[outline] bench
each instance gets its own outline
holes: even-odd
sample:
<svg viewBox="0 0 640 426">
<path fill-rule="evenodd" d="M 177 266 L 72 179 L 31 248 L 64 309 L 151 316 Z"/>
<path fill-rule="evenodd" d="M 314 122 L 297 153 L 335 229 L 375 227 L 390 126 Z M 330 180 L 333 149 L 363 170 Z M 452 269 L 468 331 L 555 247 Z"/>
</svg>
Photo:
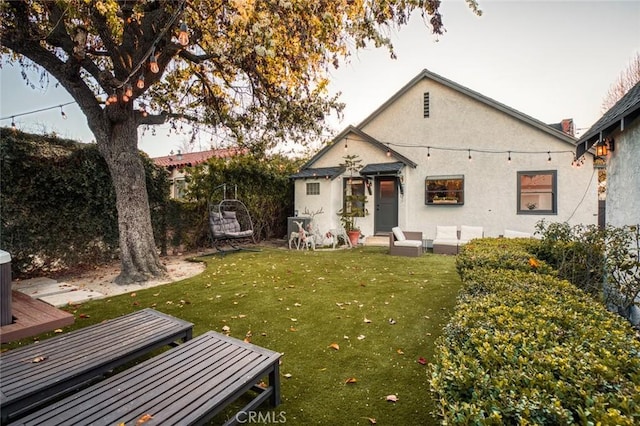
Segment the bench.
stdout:
<svg viewBox="0 0 640 426">
<path fill-rule="evenodd" d="M 280 404 L 279 360 L 282 354 L 211 331 L 109 378 L 93 385 L 19 420 L 14 424 L 25 425 L 45 424 L 50 425 L 136 425 L 139 421 L 151 425 L 180 425 L 205 424 L 230 404 L 252 389 L 257 392 L 257 396 L 237 413 L 227 424 L 246 422 L 245 414 L 256 408 L 268 399 L 273 407 Z M 268 385 L 257 386 L 258 381 L 268 375 Z"/>
<path fill-rule="evenodd" d="M 70 392 L 120 366 L 163 346 L 172 345 L 179 340 L 186 341 L 191 340 L 193 324 L 152 309 L 145 309 L 124 316 L 80 329 L 17 349 L 8 351 L 0 355 L 0 405 L 1 419 L 3 423 Z"/>
</svg>

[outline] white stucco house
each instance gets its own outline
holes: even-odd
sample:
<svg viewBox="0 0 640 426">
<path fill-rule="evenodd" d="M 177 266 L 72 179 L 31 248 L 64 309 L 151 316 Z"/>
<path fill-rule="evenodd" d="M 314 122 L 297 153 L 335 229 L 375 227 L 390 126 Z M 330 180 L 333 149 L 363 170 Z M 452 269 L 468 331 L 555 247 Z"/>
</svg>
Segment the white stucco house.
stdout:
<svg viewBox="0 0 640 426">
<path fill-rule="evenodd" d="M 314 218 L 321 232 L 339 225 L 338 211 L 343 208 L 346 193 L 364 193 L 367 197 L 365 208 L 368 214 L 359 218 L 357 223 L 365 236 L 388 234 L 395 225 L 407 231 L 422 231 L 424 239 L 434 240 L 437 225 L 482 226 L 485 236 L 498 236 L 509 230 L 533 233 L 539 220 L 589 224 L 597 223 L 597 176 L 593 167 L 593 155 L 587 154 L 576 160 L 576 140 L 572 135 L 572 120 L 564 120 L 561 124 L 549 125 L 427 70 L 423 70 L 357 126 L 349 126 L 314 156 L 293 177 L 295 184 L 295 208 L 298 213 L 323 211 Z M 342 166 L 345 156 L 355 154 L 361 159 L 363 168 L 353 178 Z"/>
<path fill-rule="evenodd" d="M 607 147 L 606 161 L 607 177 L 607 203 L 606 224 L 617 227 L 640 225 L 640 81 L 611 108 L 580 138 L 576 154 L 581 155 L 599 144 Z M 629 318 L 633 324 L 640 324 L 640 307 L 632 307 Z"/>
</svg>

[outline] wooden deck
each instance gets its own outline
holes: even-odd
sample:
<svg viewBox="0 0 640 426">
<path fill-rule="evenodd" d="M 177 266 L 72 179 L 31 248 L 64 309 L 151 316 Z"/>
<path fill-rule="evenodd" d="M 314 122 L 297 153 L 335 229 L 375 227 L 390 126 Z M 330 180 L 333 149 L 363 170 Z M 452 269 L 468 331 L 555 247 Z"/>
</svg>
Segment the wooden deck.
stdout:
<svg viewBox="0 0 640 426">
<path fill-rule="evenodd" d="M 74 315 L 56 308 L 46 303 L 16 291 L 12 291 L 12 315 L 14 319 L 13 323 L 0 327 L 0 343 L 5 343 L 33 336 L 67 326 L 74 323 Z"/>
</svg>

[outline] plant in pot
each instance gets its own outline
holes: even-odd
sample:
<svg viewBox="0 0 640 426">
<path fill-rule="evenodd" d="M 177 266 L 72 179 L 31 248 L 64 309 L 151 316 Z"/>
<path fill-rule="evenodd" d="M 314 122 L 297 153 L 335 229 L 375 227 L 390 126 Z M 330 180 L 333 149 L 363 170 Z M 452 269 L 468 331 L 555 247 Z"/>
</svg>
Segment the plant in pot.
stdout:
<svg viewBox="0 0 640 426">
<path fill-rule="evenodd" d="M 342 165 L 348 173 L 348 176 L 345 187 L 344 206 L 338 212 L 342 224 L 353 246 L 357 245 L 361 234 L 360 229 L 357 225 L 357 218 L 364 217 L 367 213 L 365 206 L 367 199 L 365 192 L 365 184 L 364 179 L 355 177 L 362 167 L 361 162 L 357 155 L 348 155 L 343 157 L 345 161 Z"/>
</svg>

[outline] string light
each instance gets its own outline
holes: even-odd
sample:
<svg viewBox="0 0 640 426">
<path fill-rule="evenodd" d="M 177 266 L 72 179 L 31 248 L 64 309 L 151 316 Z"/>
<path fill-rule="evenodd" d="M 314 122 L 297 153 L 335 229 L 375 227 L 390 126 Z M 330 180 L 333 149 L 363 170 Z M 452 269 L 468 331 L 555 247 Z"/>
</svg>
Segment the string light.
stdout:
<svg viewBox="0 0 640 426">
<path fill-rule="evenodd" d="M 150 60 L 149 66 L 150 64 L 150 71 L 154 73 L 158 73 L 159 71 L 159 67 L 157 61 L 157 56 L 155 53 L 155 48 L 153 48 L 153 49 L 149 62 Z"/>
<path fill-rule="evenodd" d="M 431 156 L 430 151 L 431 147 L 428 146 L 427 149 L 427 160 L 429 160 Z"/>
<path fill-rule="evenodd" d="M 548 156 L 547 162 L 551 162 L 552 161 L 550 151 L 547 152 Z"/>
<path fill-rule="evenodd" d="M 187 46 L 189 43 L 188 28 L 186 23 L 185 22 L 181 22 L 180 27 L 178 39 L 178 42 L 183 46 Z"/>
<path fill-rule="evenodd" d="M 469 161 L 472 161 L 471 150 L 470 148 L 468 151 L 468 157 Z"/>
<path fill-rule="evenodd" d="M 140 75 L 138 78 L 136 85 L 138 89 L 144 89 L 145 85 L 144 76 L 145 75 L 141 74 Z"/>
<path fill-rule="evenodd" d="M 133 91 L 132 86 L 131 84 L 127 84 L 125 92 L 125 94 L 128 98 L 129 97 L 133 96 Z"/>
<path fill-rule="evenodd" d="M 12 120 L 11 125 L 13 131 L 17 130 L 16 124 L 15 121 L 15 117 L 12 116 L 11 118 Z"/>
<path fill-rule="evenodd" d="M 508 151 L 508 162 L 511 163 L 511 151 Z"/>
<path fill-rule="evenodd" d="M 387 148 L 386 155 L 387 157 L 391 157 L 391 151 L 388 144 L 387 143 Z"/>
<path fill-rule="evenodd" d="M 68 118 L 66 114 L 63 109 L 63 106 L 61 105 L 59 106 L 60 108 L 62 118 L 66 120 Z"/>
</svg>

